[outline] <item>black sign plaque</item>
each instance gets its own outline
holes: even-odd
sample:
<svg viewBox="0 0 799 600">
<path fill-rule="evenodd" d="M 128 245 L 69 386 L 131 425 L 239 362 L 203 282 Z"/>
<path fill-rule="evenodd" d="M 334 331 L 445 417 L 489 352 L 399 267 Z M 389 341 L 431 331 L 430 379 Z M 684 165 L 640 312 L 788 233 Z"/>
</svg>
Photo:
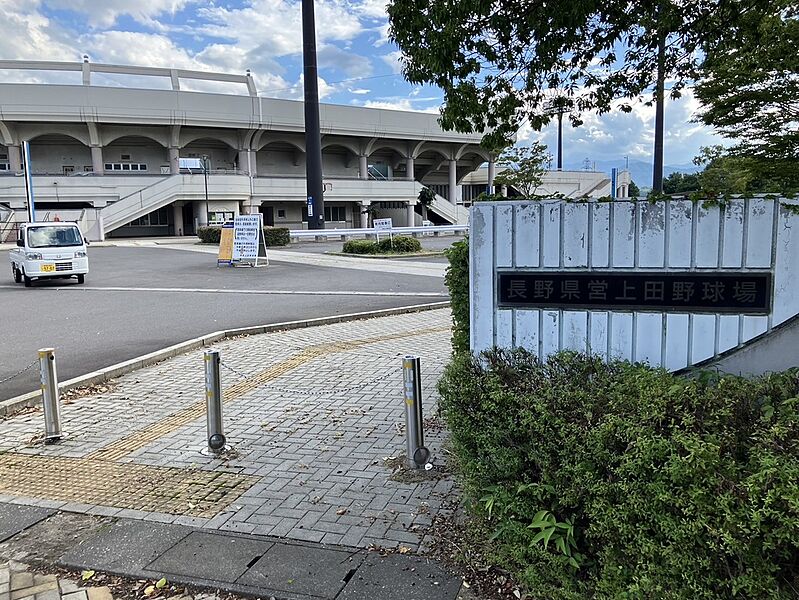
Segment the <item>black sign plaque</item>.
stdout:
<svg viewBox="0 0 799 600">
<path fill-rule="evenodd" d="M 768 314 L 771 309 L 772 276 L 770 272 L 676 272 L 524 271 L 497 271 L 498 307 L 503 308 L 553 308 L 601 310 L 605 309 L 674 312 Z"/>
</svg>

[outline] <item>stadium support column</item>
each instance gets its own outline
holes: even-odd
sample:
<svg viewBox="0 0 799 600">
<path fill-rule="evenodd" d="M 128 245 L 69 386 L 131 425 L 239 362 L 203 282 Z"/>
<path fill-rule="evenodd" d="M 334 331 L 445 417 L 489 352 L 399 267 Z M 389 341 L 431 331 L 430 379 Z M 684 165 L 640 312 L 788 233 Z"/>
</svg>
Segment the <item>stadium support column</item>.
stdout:
<svg viewBox="0 0 799 600">
<path fill-rule="evenodd" d="M 325 229 L 322 172 L 321 138 L 319 116 L 318 85 L 314 7 L 314 0 L 302 0 L 303 59 L 304 89 L 305 138 L 306 144 L 306 177 L 307 203 L 309 210 L 308 229 Z"/>
<path fill-rule="evenodd" d="M 449 160 L 449 186 L 448 199 L 451 204 L 455 205 L 457 201 L 457 160 Z"/>
<path fill-rule="evenodd" d="M 93 171 L 95 175 L 103 175 L 104 171 L 103 150 L 101 146 L 91 146 L 90 150 L 91 152 L 91 157 L 92 161 Z"/>
</svg>

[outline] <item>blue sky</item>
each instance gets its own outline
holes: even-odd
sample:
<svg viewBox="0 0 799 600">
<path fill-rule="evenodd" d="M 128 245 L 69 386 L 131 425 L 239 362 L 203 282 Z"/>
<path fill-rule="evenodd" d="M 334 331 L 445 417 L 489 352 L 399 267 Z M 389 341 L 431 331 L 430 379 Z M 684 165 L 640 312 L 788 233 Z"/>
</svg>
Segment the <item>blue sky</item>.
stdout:
<svg viewBox="0 0 799 600">
<path fill-rule="evenodd" d="M 1 59 L 78 60 L 87 53 L 94 62 L 172 67 L 240 73 L 252 69 L 260 95 L 296 99 L 302 98 L 300 6 L 298 1 L 272 0 L 203 1 L 183 0 L 34 0 L 23 3 L 16 0 L 0 0 L 0 35 L 5 42 L 0 46 Z M 443 96 L 436 88 L 412 86 L 401 78 L 398 50 L 388 40 L 384 0 L 316 0 L 320 88 L 323 102 L 436 112 Z M 583 115 L 586 124 L 577 129 L 564 125 L 564 154 L 567 165 L 588 158 L 595 160 L 621 159 L 624 155 L 648 161 L 651 157 L 654 110 L 641 104 L 631 114 Z M 690 121 L 698 104 L 690 93 L 666 106 L 666 164 L 688 164 L 702 146 L 720 142 L 711 130 Z M 519 133 L 520 142 L 540 138 L 554 153 L 556 136 L 554 126 L 539 133 L 524 129 Z M 24 74 L 25 80 L 51 80 L 67 82 L 64 74 Z M 111 77 L 102 83 L 117 84 Z"/>
</svg>

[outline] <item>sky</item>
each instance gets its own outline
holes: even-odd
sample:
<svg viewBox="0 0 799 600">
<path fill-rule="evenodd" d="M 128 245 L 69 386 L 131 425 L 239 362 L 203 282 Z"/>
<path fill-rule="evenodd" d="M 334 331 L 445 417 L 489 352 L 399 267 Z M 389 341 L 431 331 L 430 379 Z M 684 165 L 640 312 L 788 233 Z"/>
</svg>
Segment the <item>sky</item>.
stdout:
<svg viewBox="0 0 799 600">
<path fill-rule="evenodd" d="M 299 1 L 271 0 L 206 1 L 179 0 L 0 0 L 0 59 L 78 61 L 87 54 L 92 62 L 181 68 L 244 74 L 250 68 L 261 96 L 302 99 L 302 45 Z M 392 109 L 438 112 L 443 93 L 435 87 L 410 85 L 402 77 L 398 49 L 389 40 L 385 0 L 316 0 L 317 40 L 321 98 L 323 102 Z M 629 114 L 583 115 L 584 124 L 576 129 L 564 123 L 564 160 L 567 165 L 589 160 L 652 159 L 654 108 L 640 104 Z M 665 164 L 688 165 L 701 147 L 722 142 L 711 130 L 691 121 L 699 105 L 690 91 L 666 106 Z M 15 73 L 6 71 L 2 74 L 6 81 L 40 81 L 80 83 L 79 74 L 36 72 Z M 519 143 L 540 139 L 555 154 L 557 129 L 552 125 L 538 133 L 524 127 L 518 134 Z M 119 76 L 94 76 L 94 84 L 121 85 Z M 197 82 L 196 89 L 231 92 L 236 89 L 221 89 Z M 169 82 L 147 79 L 146 86 L 167 87 Z"/>
</svg>

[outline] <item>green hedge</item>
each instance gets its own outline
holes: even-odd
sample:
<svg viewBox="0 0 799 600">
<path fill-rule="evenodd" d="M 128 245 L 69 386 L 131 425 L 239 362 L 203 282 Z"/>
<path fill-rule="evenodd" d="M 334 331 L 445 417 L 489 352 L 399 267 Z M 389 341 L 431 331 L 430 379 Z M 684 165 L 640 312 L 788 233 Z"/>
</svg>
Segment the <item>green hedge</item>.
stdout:
<svg viewBox="0 0 799 600">
<path fill-rule="evenodd" d="M 274 227 L 264 227 L 263 232 L 266 247 L 283 246 L 290 244 L 290 231 L 288 228 Z"/>
<path fill-rule="evenodd" d="M 752 380 L 708 374 L 687 380 L 660 370 L 622 362 L 604 363 L 599 359 L 572 353 L 557 354 L 543 364 L 525 350 L 488 352 L 476 358 L 460 354 L 447 369 L 438 387 L 466 494 L 472 499 L 475 512 L 496 532 L 489 548 L 498 564 L 515 574 L 534 598 L 581 600 L 585 598 L 670 599 L 797 598 L 799 579 L 799 369 Z"/>
<path fill-rule="evenodd" d="M 420 241 L 418 239 L 408 236 L 393 236 L 393 238 L 386 236 L 378 242 L 378 250 L 382 253 L 414 253 L 421 252 L 422 248 Z"/>
<path fill-rule="evenodd" d="M 289 245 L 290 240 L 289 233 L 289 229 L 285 228 L 267 227 L 263 229 L 265 245 L 268 247 Z M 199 239 L 204 243 L 208 243 L 219 244 L 221 236 L 221 227 L 199 227 L 197 233 Z"/>
<path fill-rule="evenodd" d="M 354 254 L 359 254 L 363 255 L 368 254 L 374 254 L 378 253 L 378 247 L 376 242 L 369 240 L 348 240 L 343 245 L 342 251 L 345 253 Z"/>
<path fill-rule="evenodd" d="M 210 243 L 217 244 L 220 242 L 221 234 L 221 227 L 199 227 L 197 231 L 197 235 L 203 243 Z"/>
<path fill-rule="evenodd" d="M 399 254 L 420 252 L 422 249 L 421 243 L 417 239 L 407 236 L 394 236 L 392 241 L 388 236 L 378 242 L 367 240 L 350 240 L 344 243 L 342 251 L 345 253 L 366 255 L 371 254 L 385 254 L 394 253 Z"/>
<path fill-rule="evenodd" d="M 446 272 L 445 279 L 450 295 L 453 326 L 452 345 L 454 354 L 468 353 L 470 336 L 469 327 L 469 249 L 468 237 L 452 244 L 445 252 L 450 264 Z"/>
</svg>

